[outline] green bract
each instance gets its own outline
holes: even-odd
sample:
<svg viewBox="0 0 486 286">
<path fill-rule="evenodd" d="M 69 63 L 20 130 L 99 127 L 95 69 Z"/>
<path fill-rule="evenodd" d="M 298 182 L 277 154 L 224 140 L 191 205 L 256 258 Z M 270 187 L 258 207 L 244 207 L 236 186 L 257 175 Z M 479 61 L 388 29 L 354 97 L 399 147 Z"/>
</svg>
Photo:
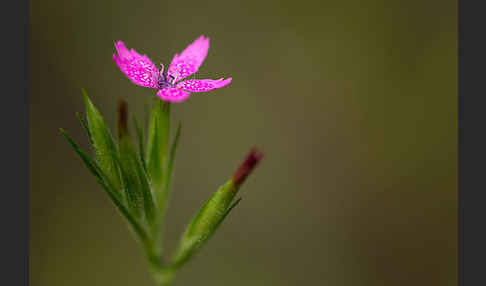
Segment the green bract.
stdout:
<svg viewBox="0 0 486 286">
<path fill-rule="evenodd" d="M 179 267 L 183 265 L 207 240 L 216 230 L 229 212 L 240 202 L 241 198 L 237 200 L 232 204 L 233 199 L 237 192 L 237 188 L 233 182 L 229 180 L 214 193 L 205 203 L 192 220 L 187 228 L 180 241 L 179 246 L 173 257 L 173 262 L 174 266 Z"/>
</svg>

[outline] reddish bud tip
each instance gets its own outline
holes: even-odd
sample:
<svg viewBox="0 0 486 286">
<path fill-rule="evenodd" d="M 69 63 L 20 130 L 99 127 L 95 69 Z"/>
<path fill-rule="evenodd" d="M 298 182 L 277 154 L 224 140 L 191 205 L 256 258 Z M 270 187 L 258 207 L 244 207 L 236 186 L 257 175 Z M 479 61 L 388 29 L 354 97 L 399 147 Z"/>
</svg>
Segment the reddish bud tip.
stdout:
<svg viewBox="0 0 486 286">
<path fill-rule="evenodd" d="M 127 134 L 128 130 L 127 123 L 127 103 L 123 100 L 121 100 L 119 104 L 118 113 L 118 134 L 119 138 Z"/>
<path fill-rule="evenodd" d="M 242 184 L 246 178 L 252 171 L 265 155 L 262 152 L 255 148 L 252 148 L 252 149 L 244 161 L 233 175 L 233 180 L 236 186 L 238 186 Z"/>
</svg>

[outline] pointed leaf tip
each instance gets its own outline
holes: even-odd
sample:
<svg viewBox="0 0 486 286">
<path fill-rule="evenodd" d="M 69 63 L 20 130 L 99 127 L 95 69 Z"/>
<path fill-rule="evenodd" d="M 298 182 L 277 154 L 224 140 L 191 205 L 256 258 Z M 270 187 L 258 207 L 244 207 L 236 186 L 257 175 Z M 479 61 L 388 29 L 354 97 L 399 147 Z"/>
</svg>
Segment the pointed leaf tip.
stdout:
<svg viewBox="0 0 486 286">
<path fill-rule="evenodd" d="M 84 118 L 82 117 L 81 113 L 77 112 L 76 111 L 76 116 L 82 125 L 83 129 L 84 129 L 88 136 L 89 141 L 93 146 L 93 141 L 90 129 L 89 130 L 88 124 Z"/>
<path fill-rule="evenodd" d="M 219 224 L 225 219 L 225 218 L 233 209 L 235 207 L 241 202 L 242 198 L 241 197 L 239 198 L 230 205 L 225 213 L 221 219 L 220 223 Z"/>
</svg>

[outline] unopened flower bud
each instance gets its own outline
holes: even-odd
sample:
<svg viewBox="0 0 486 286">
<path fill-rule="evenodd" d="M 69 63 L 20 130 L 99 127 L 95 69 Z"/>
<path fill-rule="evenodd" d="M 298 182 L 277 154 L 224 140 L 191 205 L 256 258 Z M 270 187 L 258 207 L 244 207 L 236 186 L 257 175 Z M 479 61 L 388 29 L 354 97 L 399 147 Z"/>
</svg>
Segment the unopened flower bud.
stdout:
<svg viewBox="0 0 486 286">
<path fill-rule="evenodd" d="M 121 100 L 119 104 L 118 113 L 118 137 L 121 138 L 126 135 L 127 135 L 128 131 L 127 122 L 127 105 L 126 101 L 122 100 Z"/>
<path fill-rule="evenodd" d="M 233 180 L 236 186 L 238 186 L 242 184 L 246 178 L 252 171 L 260 161 L 263 158 L 264 154 L 260 151 L 255 148 L 253 148 L 244 161 L 233 175 Z"/>
<path fill-rule="evenodd" d="M 238 191 L 239 187 L 263 157 L 263 153 L 253 148 L 243 162 L 231 178 L 214 193 L 205 203 L 192 220 L 182 237 L 180 241 L 179 246 L 173 258 L 173 262 L 176 267 L 182 266 L 209 238 L 216 230 L 227 215 L 239 201 L 232 202 Z"/>
</svg>

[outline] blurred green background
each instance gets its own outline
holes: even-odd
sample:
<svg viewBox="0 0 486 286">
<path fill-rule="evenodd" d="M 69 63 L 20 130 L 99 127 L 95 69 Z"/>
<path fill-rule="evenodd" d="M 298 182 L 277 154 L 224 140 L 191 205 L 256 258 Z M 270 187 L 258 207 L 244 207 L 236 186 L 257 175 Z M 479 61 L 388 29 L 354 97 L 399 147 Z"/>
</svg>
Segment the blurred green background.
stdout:
<svg viewBox="0 0 486 286">
<path fill-rule="evenodd" d="M 128 101 L 132 115 L 144 116 L 144 102 L 154 94 L 153 90 L 132 85 L 117 68 L 112 59 L 114 40 L 123 40 L 128 46 L 148 55 L 155 62 L 168 64 L 173 56 L 202 33 L 211 38 L 211 49 L 196 78 L 233 76 L 231 86 L 192 99 L 173 108 L 174 120 L 183 120 L 183 127 L 168 218 L 168 247 L 172 249 L 189 219 L 209 195 L 232 174 L 252 145 L 265 149 L 266 158 L 241 189 L 243 200 L 208 244 L 178 275 L 175 285 L 457 285 L 457 279 L 457 15 L 457 1 L 378 0 L 312 1 L 83 1 L 37 1 L 30 1 L 30 279 L 33 286 L 153 285 L 143 256 L 117 211 L 58 131 L 62 126 L 86 149 L 87 140 L 74 114 L 84 109 L 80 90 L 83 86 L 111 126 L 115 128 L 117 103 L 122 98 Z"/>
</svg>

